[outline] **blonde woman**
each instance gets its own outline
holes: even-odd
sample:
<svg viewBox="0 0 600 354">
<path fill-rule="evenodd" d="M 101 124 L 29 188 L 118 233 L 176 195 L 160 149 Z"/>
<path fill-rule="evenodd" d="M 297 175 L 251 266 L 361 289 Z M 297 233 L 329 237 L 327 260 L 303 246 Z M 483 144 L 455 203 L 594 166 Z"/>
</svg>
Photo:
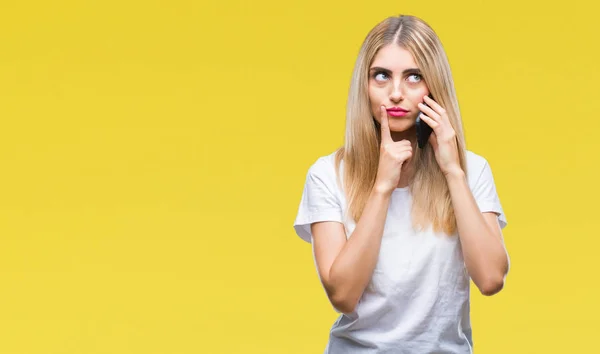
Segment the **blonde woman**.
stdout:
<svg viewBox="0 0 600 354">
<path fill-rule="evenodd" d="M 504 245 L 502 230 L 507 222 L 498 196 L 490 167 L 485 158 L 466 149 L 458 103 L 446 54 L 436 33 L 421 19 L 411 16 L 400 16 L 386 19 L 371 30 L 361 47 L 353 74 L 348 98 L 345 143 L 341 149 L 319 158 L 309 169 L 294 228 L 303 240 L 312 243 L 315 263 L 320 280 L 331 303 L 340 316 L 331 328 L 326 353 L 473 353 L 473 343 L 470 319 L 470 279 L 483 295 L 493 295 L 502 289 L 509 267 L 509 258 Z M 416 125 L 418 115 L 433 131 L 422 147 L 418 146 Z"/>
</svg>

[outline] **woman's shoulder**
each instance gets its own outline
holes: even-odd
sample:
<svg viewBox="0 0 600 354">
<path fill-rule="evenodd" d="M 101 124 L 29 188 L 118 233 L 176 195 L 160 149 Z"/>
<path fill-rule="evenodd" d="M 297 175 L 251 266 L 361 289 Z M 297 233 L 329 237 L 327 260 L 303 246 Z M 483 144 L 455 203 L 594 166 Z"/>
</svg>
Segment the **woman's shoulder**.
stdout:
<svg viewBox="0 0 600 354">
<path fill-rule="evenodd" d="M 466 150 L 467 169 L 471 169 L 469 168 L 472 167 L 476 169 L 479 167 L 483 166 L 488 163 L 487 162 L 486 158 L 483 156 L 470 150 Z"/>
<path fill-rule="evenodd" d="M 337 162 L 337 156 L 340 150 L 336 150 L 317 157 L 312 161 L 308 169 L 306 182 L 310 185 L 320 185 L 325 186 L 332 191 L 340 188 L 342 184 L 340 177 L 343 170 L 343 161 L 340 160 L 339 166 Z"/>
<path fill-rule="evenodd" d="M 466 153 L 467 171 L 468 179 L 471 185 L 476 183 L 485 170 L 490 169 L 489 164 L 487 159 L 483 156 L 470 150 L 467 150 Z"/>
<path fill-rule="evenodd" d="M 339 150 L 335 150 L 335 151 L 327 153 L 328 154 L 318 156 L 312 163 L 309 168 L 309 174 L 316 174 L 320 175 L 327 174 L 335 174 L 336 163 L 336 159 Z"/>
</svg>

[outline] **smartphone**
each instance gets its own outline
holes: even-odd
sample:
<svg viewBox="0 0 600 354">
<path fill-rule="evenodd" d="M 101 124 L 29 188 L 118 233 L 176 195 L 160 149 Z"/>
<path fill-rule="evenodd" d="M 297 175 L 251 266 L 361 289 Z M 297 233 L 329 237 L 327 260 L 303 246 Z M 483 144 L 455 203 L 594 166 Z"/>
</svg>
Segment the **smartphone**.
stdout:
<svg viewBox="0 0 600 354">
<path fill-rule="evenodd" d="M 417 116 L 416 123 L 416 127 L 417 139 L 418 147 L 422 149 L 425 147 L 432 132 L 432 128 L 425 122 L 421 118 L 421 112 L 419 112 Z M 428 96 L 433 99 L 431 95 Z"/>
</svg>

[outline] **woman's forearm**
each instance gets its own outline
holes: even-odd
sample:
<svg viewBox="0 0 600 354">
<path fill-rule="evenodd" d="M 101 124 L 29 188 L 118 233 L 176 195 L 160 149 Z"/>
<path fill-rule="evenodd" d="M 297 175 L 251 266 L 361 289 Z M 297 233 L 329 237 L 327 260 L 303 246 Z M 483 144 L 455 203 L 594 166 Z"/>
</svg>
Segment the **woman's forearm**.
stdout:
<svg viewBox="0 0 600 354">
<path fill-rule="evenodd" d="M 390 201 L 391 193 L 378 191 L 374 189 L 370 195 L 363 212 L 351 236 L 348 240 L 332 265 L 329 276 L 332 300 L 337 303 L 343 312 L 352 312 L 369 282 L 378 259 L 385 222 Z"/>
<path fill-rule="evenodd" d="M 501 236 L 488 223 L 485 216 L 481 213 L 469 186 L 463 170 L 446 175 L 456 219 L 465 265 L 470 276 L 483 295 L 493 295 L 502 289 L 505 277 L 508 270 L 508 256 Z"/>
</svg>

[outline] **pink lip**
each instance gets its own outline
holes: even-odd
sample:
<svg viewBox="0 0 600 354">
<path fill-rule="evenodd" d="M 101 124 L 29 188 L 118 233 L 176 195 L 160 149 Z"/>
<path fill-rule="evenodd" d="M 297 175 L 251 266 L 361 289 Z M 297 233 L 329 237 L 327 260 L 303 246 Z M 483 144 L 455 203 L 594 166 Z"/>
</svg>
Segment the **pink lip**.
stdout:
<svg viewBox="0 0 600 354">
<path fill-rule="evenodd" d="M 410 112 L 406 110 L 401 108 L 389 108 L 391 109 L 387 109 L 387 111 L 390 116 L 397 117 L 401 117 L 405 116 Z"/>
</svg>

